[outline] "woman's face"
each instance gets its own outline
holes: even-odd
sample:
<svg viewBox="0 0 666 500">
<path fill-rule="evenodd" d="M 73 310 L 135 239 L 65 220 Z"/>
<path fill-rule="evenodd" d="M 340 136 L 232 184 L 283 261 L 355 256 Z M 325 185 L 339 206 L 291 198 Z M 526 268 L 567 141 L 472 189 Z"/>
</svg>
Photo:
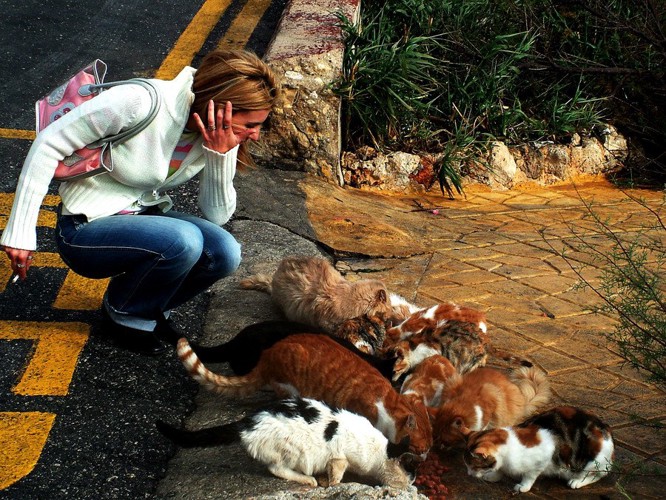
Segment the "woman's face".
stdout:
<svg viewBox="0 0 666 500">
<path fill-rule="evenodd" d="M 243 111 L 233 112 L 231 126 L 234 133 L 239 139 L 243 143 L 249 140 L 256 141 L 259 139 L 261 128 L 268 117 L 270 110 L 254 110 L 252 111 Z"/>
</svg>

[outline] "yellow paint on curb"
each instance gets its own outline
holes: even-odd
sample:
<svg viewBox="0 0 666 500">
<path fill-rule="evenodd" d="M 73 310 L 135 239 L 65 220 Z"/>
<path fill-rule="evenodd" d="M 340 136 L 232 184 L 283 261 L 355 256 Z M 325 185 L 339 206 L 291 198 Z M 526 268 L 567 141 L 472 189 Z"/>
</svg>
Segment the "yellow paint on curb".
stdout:
<svg viewBox="0 0 666 500">
<path fill-rule="evenodd" d="M 0 412 L 0 490 L 5 489 L 30 473 L 34 468 L 38 461 L 51 429 L 55 420 L 56 415 L 51 413 L 33 412 Z"/>
<path fill-rule="evenodd" d="M 200 49 L 208 36 L 224 12 L 231 5 L 231 0 L 206 0 L 201 8 L 194 17 L 188 26 L 183 32 L 172 49 L 169 53 L 156 73 L 154 78 L 163 79 L 173 79 L 183 68 L 191 63 L 195 55 Z"/>
<path fill-rule="evenodd" d="M 271 4 L 271 0 L 248 0 L 248 1 L 225 34 L 218 46 L 219 48 L 236 49 L 243 49 L 247 43 L 254 30 L 265 12 Z"/>
<path fill-rule="evenodd" d="M 30 130 L 12 129 L 0 128 L 0 138 L 15 139 L 34 140 L 36 136 L 36 132 Z"/>
<path fill-rule="evenodd" d="M 26 366 L 23 374 L 18 384 L 12 389 L 13 393 L 26 396 L 62 396 L 67 395 L 80 353 L 89 337 L 89 325 L 76 322 L 61 322 L 55 323 L 37 322 L 0 321 L 0 339 L 11 340 L 27 339 L 35 341 L 33 353 Z"/>
</svg>

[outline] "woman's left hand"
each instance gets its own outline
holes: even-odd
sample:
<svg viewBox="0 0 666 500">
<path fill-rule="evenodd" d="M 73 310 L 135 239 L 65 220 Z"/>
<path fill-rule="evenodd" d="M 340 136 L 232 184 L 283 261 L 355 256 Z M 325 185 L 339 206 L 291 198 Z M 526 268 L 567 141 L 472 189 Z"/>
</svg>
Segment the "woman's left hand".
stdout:
<svg viewBox="0 0 666 500">
<path fill-rule="evenodd" d="M 225 153 L 237 146 L 241 142 L 234 132 L 232 126 L 232 105 L 230 101 L 227 101 L 224 108 L 220 107 L 216 110 L 214 101 L 209 101 L 207 122 L 206 126 L 197 112 L 193 114 L 197 126 L 203 138 L 205 147 L 220 153 Z"/>
</svg>

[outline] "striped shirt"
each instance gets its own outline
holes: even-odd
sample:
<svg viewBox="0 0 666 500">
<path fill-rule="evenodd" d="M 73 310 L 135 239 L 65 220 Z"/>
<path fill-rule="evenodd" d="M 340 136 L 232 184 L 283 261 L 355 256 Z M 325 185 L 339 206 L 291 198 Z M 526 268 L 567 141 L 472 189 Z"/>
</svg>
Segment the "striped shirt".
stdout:
<svg viewBox="0 0 666 500">
<path fill-rule="evenodd" d="M 169 166 L 168 177 L 172 176 L 180 167 L 183 161 L 192 148 L 196 134 L 195 132 L 184 132 L 181 137 L 173 153 Z"/>
</svg>

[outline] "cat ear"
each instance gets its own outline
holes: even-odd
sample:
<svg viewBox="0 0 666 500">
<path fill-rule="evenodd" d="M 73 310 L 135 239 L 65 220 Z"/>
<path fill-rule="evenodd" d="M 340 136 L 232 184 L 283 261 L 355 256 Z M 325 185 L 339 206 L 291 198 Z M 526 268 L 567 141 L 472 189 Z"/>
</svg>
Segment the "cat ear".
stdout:
<svg viewBox="0 0 666 500">
<path fill-rule="evenodd" d="M 381 289 L 377 291 L 375 298 L 376 303 L 387 303 L 388 300 L 386 291 L 385 289 Z"/>
</svg>

